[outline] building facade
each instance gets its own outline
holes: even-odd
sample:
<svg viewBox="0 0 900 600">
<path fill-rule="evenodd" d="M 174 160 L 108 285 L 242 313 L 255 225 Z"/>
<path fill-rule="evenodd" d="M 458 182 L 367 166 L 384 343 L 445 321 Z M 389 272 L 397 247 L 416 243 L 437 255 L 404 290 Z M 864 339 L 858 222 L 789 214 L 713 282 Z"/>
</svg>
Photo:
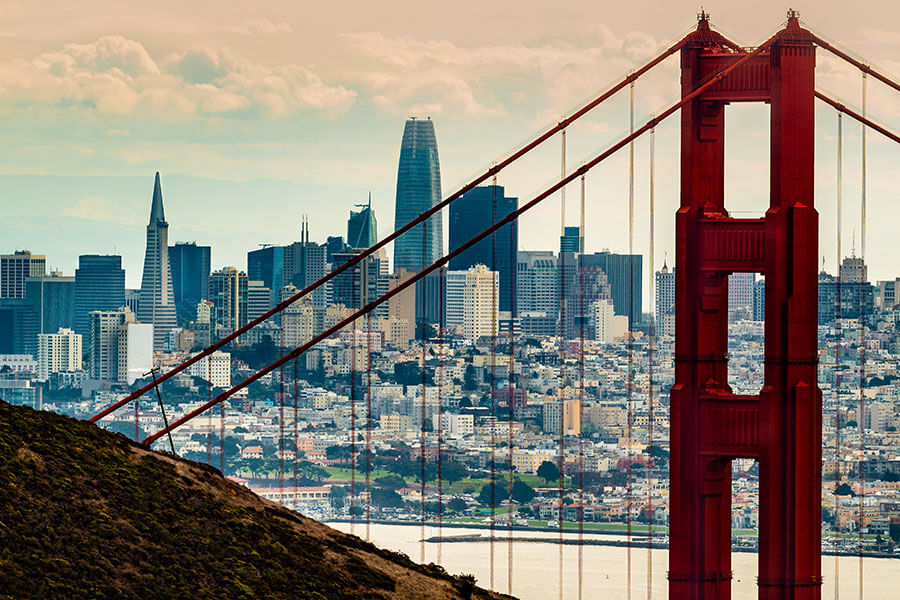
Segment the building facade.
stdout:
<svg viewBox="0 0 900 600">
<path fill-rule="evenodd" d="M 198 246 L 195 242 L 189 243 L 178 243 L 168 248 L 173 293 L 176 306 L 183 305 L 193 308 L 200 300 L 205 298 L 208 287 L 208 280 L 211 270 L 211 246 Z"/>
<path fill-rule="evenodd" d="M 61 328 L 55 333 L 42 333 L 38 335 L 38 348 L 37 357 L 39 381 L 47 381 L 52 373 L 81 371 L 82 366 L 82 337 L 71 329 Z"/>
<path fill-rule="evenodd" d="M 25 298 L 25 282 L 27 278 L 44 276 L 46 272 L 46 257 L 42 255 L 35 255 L 25 249 L 10 255 L 0 255 L 0 298 Z"/>
<path fill-rule="evenodd" d="M 161 351 L 164 347 L 170 330 L 177 327 L 177 320 L 168 251 L 168 224 L 165 220 L 159 173 L 155 175 L 150 217 L 146 230 L 146 247 L 143 270 L 141 292 L 137 315 L 139 322 L 154 325 L 154 347 Z"/>
<path fill-rule="evenodd" d="M 81 334 L 86 339 L 90 339 L 91 330 L 89 314 L 94 311 L 114 311 L 125 305 L 125 272 L 121 266 L 121 255 L 80 255 L 79 265 L 75 273 L 75 332 Z"/>
<path fill-rule="evenodd" d="M 209 281 L 208 298 L 215 308 L 215 320 L 219 333 L 226 335 L 232 333 L 247 323 L 248 297 L 248 281 L 246 273 L 233 267 L 226 267 L 211 274 Z"/>
<path fill-rule="evenodd" d="M 465 282 L 463 292 L 463 334 L 465 338 L 473 342 L 484 336 L 496 336 L 498 331 L 498 322 L 499 274 L 495 271 L 491 271 L 484 265 L 475 265 L 466 271 Z"/>
</svg>

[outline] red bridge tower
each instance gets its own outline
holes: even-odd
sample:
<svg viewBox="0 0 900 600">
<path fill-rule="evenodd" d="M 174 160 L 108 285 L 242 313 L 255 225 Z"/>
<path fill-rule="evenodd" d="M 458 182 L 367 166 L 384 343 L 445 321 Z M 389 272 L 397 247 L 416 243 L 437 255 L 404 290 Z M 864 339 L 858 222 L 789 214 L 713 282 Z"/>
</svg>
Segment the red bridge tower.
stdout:
<svg viewBox="0 0 900 600">
<path fill-rule="evenodd" d="M 671 455 L 669 597 L 674 600 L 723 600 L 731 597 L 731 460 L 739 456 L 759 460 L 759 599 L 820 599 L 821 573 L 821 393 L 817 385 L 817 293 L 818 217 L 814 207 L 814 114 L 815 48 L 812 36 L 799 25 L 796 13 L 790 13 L 787 25 L 766 47 L 681 109 L 681 205 L 676 217 L 676 319 L 675 384 L 671 391 Z M 771 174 L 769 207 L 763 219 L 731 219 L 724 198 L 724 133 L 726 104 L 745 101 L 766 102 L 771 106 Z M 758 396 L 734 395 L 727 381 L 728 275 L 734 272 L 759 272 L 765 275 L 765 384 Z M 681 84 L 684 97 L 722 69 L 745 56 L 747 52 L 711 30 L 703 14 L 697 28 L 681 51 Z"/>
</svg>

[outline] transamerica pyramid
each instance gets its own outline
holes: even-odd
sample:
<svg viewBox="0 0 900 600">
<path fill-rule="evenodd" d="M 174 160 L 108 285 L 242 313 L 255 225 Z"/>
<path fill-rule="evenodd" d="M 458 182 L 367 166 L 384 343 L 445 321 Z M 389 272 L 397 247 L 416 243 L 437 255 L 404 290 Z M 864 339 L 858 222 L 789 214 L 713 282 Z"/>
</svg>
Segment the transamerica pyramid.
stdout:
<svg viewBox="0 0 900 600">
<path fill-rule="evenodd" d="M 159 172 L 156 172 L 155 178 L 150 218 L 147 228 L 147 242 L 137 316 L 139 322 L 154 325 L 154 350 L 164 350 L 169 332 L 177 326 L 176 314 L 168 254 L 168 225 L 165 219 Z"/>
</svg>

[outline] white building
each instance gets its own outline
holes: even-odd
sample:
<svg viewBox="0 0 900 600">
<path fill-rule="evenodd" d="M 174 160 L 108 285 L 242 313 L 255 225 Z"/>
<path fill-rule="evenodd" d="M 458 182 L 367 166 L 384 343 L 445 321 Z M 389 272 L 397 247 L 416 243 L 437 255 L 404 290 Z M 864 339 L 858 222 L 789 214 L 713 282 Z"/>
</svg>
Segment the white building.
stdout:
<svg viewBox="0 0 900 600">
<path fill-rule="evenodd" d="M 670 271 L 664 262 L 663 268 L 655 273 L 655 331 L 656 335 L 674 336 L 674 319 L 668 317 L 673 314 L 675 305 L 675 275 L 674 268 Z"/>
<path fill-rule="evenodd" d="M 466 435 L 470 435 L 474 434 L 474 415 L 468 414 L 461 414 L 449 413 L 441 415 L 441 423 L 443 435 L 453 437 L 460 437 Z"/>
<path fill-rule="evenodd" d="M 231 387 L 231 355 L 227 352 L 216 351 L 193 364 L 190 368 L 191 375 L 212 383 L 214 387 L 226 389 Z"/>
<path fill-rule="evenodd" d="M 499 290 L 499 273 L 479 264 L 467 269 L 463 294 L 463 329 L 464 337 L 474 342 L 483 336 L 497 336 Z"/>
<path fill-rule="evenodd" d="M 60 328 L 57 333 L 38 334 L 38 367 L 37 372 L 39 381 L 47 381 L 52 373 L 78 371 L 82 368 L 82 336 L 69 329 Z"/>
<path fill-rule="evenodd" d="M 462 329 L 464 324 L 464 292 L 466 276 L 467 271 L 447 271 L 445 279 L 445 315 L 446 327 L 452 331 L 458 329 Z"/>
<path fill-rule="evenodd" d="M 120 326 L 118 345 L 118 380 L 130 384 L 148 374 L 153 367 L 154 328 L 152 324 L 130 322 Z"/>
<path fill-rule="evenodd" d="M 595 335 L 594 339 L 599 342 L 606 343 L 612 342 L 616 339 L 625 336 L 627 332 L 628 317 L 624 315 L 615 315 L 613 303 L 611 299 L 600 299 L 591 303 L 590 310 L 590 315 L 593 322 Z"/>
</svg>

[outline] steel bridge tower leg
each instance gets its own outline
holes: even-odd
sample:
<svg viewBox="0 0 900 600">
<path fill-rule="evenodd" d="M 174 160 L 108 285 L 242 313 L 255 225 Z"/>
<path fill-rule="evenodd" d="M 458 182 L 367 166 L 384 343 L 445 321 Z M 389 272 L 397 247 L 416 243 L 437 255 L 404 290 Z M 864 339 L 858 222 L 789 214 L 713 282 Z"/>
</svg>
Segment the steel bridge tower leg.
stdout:
<svg viewBox="0 0 900 600">
<path fill-rule="evenodd" d="M 675 383 L 671 391 L 671 409 L 669 598 L 673 600 L 728 600 L 731 596 L 731 460 L 742 457 L 760 460 L 759 534 L 759 598 L 766 600 L 819 600 L 821 580 L 821 395 L 817 386 L 817 214 L 813 206 L 815 46 L 793 17 L 771 46 L 681 109 L 681 204 L 676 217 L 676 318 Z M 771 104 L 771 176 L 769 209 L 762 219 L 730 218 L 724 203 L 724 154 L 725 106 L 735 101 L 765 101 Z M 766 276 L 765 385 L 758 396 L 734 395 L 728 383 L 728 276 L 734 272 L 760 272 Z M 693 38 L 681 51 L 682 88 L 684 96 L 742 54 L 701 21 Z"/>
</svg>

